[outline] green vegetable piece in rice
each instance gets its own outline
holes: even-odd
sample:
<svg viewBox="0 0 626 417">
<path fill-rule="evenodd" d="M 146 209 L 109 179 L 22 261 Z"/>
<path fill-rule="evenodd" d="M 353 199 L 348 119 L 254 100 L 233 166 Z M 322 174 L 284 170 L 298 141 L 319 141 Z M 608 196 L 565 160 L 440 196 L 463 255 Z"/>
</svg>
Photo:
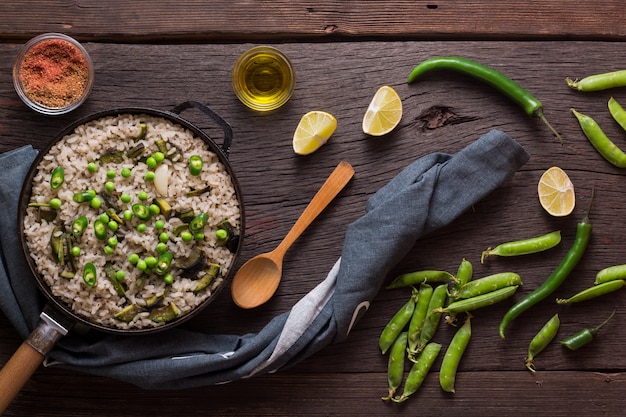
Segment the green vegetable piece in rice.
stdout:
<svg viewBox="0 0 626 417">
<path fill-rule="evenodd" d="M 172 301 L 168 305 L 158 308 L 153 309 L 150 313 L 148 317 L 151 320 L 158 323 L 166 323 L 174 320 L 180 315 L 180 311 L 176 305 Z"/>
<path fill-rule="evenodd" d="M 126 290 L 122 282 L 118 281 L 113 265 L 109 262 L 107 262 L 104 267 L 104 271 L 116 292 L 120 297 L 124 297 L 126 294 Z"/>
<path fill-rule="evenodd" d="M 211 263 L 205 270 L 203 275 L 197 282 L 196 286 L 193 291 L 194 295 L 208 287 L 217 277 L 220 271 L 220 267 L 219 264 Z"/>
<path fill-rule="evenodd" d="M 114 317 L 117 320 L 128 323 L 134 319 L 136 315 L 146 310 L 145 309 L 135 304 L 130 304 L 115 314 Z"/>
<path fill-rule="evenodd" d="M 51 234 L 50 239 L 50 243 L 51 251 L 53 259 L 58 265 L 63 266 L 65 263 L 64 237 L 63 226 L 55 226 Z"/>
<path fill-rule="evenodd" d="M 140 131 L 138 135 L 133 139 L 136 141 L 137 141 L 145 139 L 146 136 L 148 131 L 148 127 L 147 124 L 142 122 L 142 123 L 139 124 Z"/>
<path fill-rule="evenodd" d="M 111 150 L 100 156 L 98 160 L 101 165 L 106 164 L 118 164 L 124 162 L 124 153 L 120 151 L 115 150 Z"/>
</svg>

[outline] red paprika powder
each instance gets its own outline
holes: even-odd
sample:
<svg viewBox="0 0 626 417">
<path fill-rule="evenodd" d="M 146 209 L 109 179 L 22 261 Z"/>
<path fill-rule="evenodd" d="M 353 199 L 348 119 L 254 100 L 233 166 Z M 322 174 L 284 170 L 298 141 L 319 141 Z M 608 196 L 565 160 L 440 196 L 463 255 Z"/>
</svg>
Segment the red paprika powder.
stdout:
<svg viewBox="0 0 626 417">
<path fill-rule="evenodd" d="M 89 82 L 89 65 L 83 52 L 75 45 L 69 41 L 62 39 L 46 39 L 37 43 L 26 52 L 19 68 L 19 78 L 25 93 L 29 99 L 43 106 L 51 108 L 61 108 L 69 105 L 82 97 Z"/>
</svg>

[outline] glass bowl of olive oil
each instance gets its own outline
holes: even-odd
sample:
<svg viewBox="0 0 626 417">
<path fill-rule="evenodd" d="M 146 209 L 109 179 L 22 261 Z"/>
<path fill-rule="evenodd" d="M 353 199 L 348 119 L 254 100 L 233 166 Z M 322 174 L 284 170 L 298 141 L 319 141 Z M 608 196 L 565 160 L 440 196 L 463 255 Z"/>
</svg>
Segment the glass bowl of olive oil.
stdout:
<svg viewBox="0 0 626 417">
<path fill-rule="evenodd" d="M 277 109 L 288 101 L 291 97 L 295 88 L 295 72 L 291 63 L 287 56 L 279 50 L 270 46 L 257 46 L 247 51 L 239 57 L 233 69 L 233 88 L 236 95 L 243 104 L 256 111 L 269 111 Z"/>
</svg>

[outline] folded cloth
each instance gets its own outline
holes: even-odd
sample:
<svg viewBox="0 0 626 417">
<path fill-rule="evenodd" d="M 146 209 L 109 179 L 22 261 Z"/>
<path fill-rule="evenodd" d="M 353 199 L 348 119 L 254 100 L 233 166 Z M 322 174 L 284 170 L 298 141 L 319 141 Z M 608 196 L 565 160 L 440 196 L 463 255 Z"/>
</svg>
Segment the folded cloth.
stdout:
<svg viewBox="0 0 626 417">
<path fill-rule="evenodd" d="M 83 334 L 73 331 L 61 339 L 47 357 L 46 364 L 117 379 L 150 389 L 178 389 L 216 384 L 277 371 L 293 365 L 330 344 L 344 341 L 354 324 L 364 314 L 392 268 L 414 247 L 418 238 L 448 224 L 497 187 L 530 159 L 528 153 L 514 140 L 500 131 L 492 130 L 454 155 L 439 153 L 427 155 L 412 163 L 367 201 L 366 214 L 348 226 L 341 256 L 332 267 L 325 280 L 293 306 L 291 310 L 275 317 L 260 332 L 241 335 L 208 334 L 176 328 L 160 333 L 129 337 L 107 334 L 95 331 Z M 0 212 L 2 263 L 0 270 L 0 308 L 22 337 L 26 338 L 37 324 L 44 303 L 19 248 L 17 226 L 17 202 L 22 181 L 36 153 L 30 146 L 0 155 Z"/>
</svg>

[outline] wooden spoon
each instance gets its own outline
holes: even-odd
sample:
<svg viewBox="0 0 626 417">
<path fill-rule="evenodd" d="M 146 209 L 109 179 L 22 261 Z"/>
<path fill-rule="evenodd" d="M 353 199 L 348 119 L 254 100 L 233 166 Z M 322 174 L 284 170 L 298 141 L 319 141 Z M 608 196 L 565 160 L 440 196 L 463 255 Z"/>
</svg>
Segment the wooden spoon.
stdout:
<svg viewBox="0 0 626 417">
<path fill-rule="evenodd" d="M 233 300 L 240 307 L 248 309 L 262 305 L 272 297 L 278 287 L 282 274 L 283 257 L 288 249 L 313 221 L 341 191 L 354 175 L 354 170 L 349 163 L 341 161 L 318 191 L 281 243 L 271 252 L 258 255 L 249 260 L 238 270 L 233 279 L 231 290 Z"/>
</svg>

